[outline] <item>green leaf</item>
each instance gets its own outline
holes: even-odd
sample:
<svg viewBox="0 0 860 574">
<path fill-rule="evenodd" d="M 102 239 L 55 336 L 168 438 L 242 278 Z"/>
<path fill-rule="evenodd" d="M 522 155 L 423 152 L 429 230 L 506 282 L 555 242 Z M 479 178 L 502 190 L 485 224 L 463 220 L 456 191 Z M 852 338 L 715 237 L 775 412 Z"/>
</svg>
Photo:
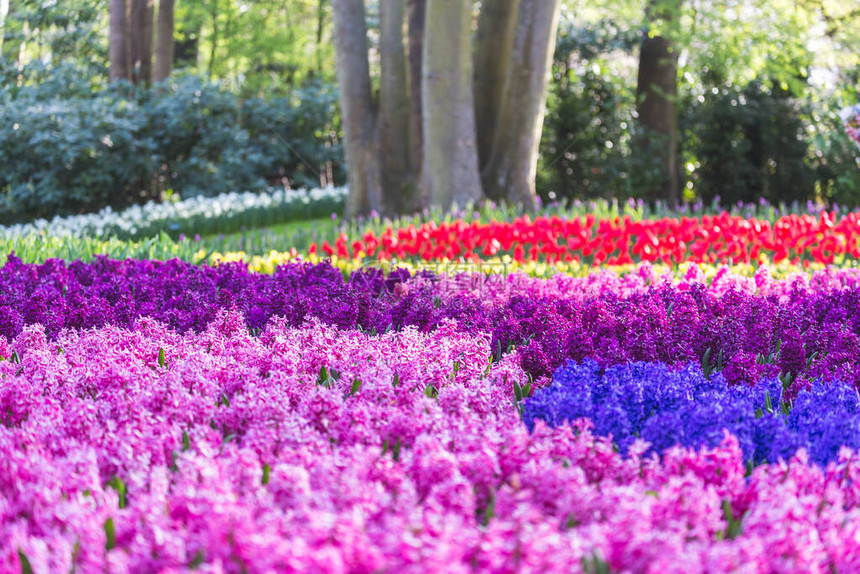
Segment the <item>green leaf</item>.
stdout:
<svg viewBox="0 0 860 574">
<path fill-rule="evenodd" d="M 495 492 L 492 488 L 490 491 L 490 499 L 483 513 L 482 524 L 483 526 L 487 526 L 494 515 L 495 510 L 496 498 Z"/>
<path fill-rule="evenodd" d="M 187 431 L 188 430 L 183 430 L 182 439 L 182 450 L 183 452 L 189 450 L 191 447 L 190 441 L 190 437 Z"/>
<path fill-rule="evenodd" d="M 119 476 L 116 476 L 108 482 L 108 486 L 112 487 L 119 495 L 118 507 L 121 509 L 125 508 L 127 504 L 127 495 L 126 488 L 122 480 Z"/>
<path fill-rule="evenodd" d="M 164 352 L 163 348 L 160 348 L 158 352 L 158 363 L 160 367 L 164 367 L 166 363 L 165 353 Z"/>
<path fill-rule="evenodd" d="M 19 547 L 18 552 L 19 559 L 21 566 L 21 574 L 34 574 L 32 566 L 28 558 L 24 552 Z"/>
<path fill-rule="evenodd" d="M 395 443 L 394 447 L 392 451 L 392 457 L 395 462 L 399 462 L 400 458 L 401 446 L 401 439 L 402 438 L 398 437 Z"/>
<path fill-rule="evenodd" d="M 266 485 L 269 483 L 270 479 L 270 475 L 271 469 L 269 464 L 268 463 L 264 463 L 263 468 L 263 474 L 261 482 L 262 485 Z"/>
<path fill-rule="evenodd" d="M 722 500 L 722 507 L 725 520 L 727 524 L 726 530 L 723 534 L 724 539 L 734 540 L 740 532 L 741 528 L 741 521 L 735 518 L 732 511 L 731 502 L 727 499 Z"/>
<path fill-rule="evenodd" d="M 116 538 L 115 527 L 114 522 L 112 517 L 109 517 L 104 524 L 104 528 L 106 536 L 106 540 L 105 547 L 107 551 L 109 551 L 116 547 Z"/>
<path fill-rule="evenodd" d="M 188 567 L 193 570 L 198 568 L 202 565 L 205 560 L 205 556 L 202 550 L 199 549 L 194 555 L 192 559 L 189 563 Z"/>
<path fill-rule="evenodd" d="M 360 379 L 356 378 L 353 382 L 351 388 L 350 395 L 354 395 L 358 393 L 362 386 L 362 382 Z"/>
<path fill-rule="evenodd" d="M 591 557 L 583 557 L 582 561 L 583 571 L 589 574 L 609 574 L 610 572 L 609 564 L 600 557 L 595 549 L 592 553 Z"/>
<path fill-rule="evenodd" d="M 706 377 L 711 374 L 710 359 L 711 352 L 711 348 L 708 347 L 703 355 L 701 362 L 702 369 Z"/>
</svg>

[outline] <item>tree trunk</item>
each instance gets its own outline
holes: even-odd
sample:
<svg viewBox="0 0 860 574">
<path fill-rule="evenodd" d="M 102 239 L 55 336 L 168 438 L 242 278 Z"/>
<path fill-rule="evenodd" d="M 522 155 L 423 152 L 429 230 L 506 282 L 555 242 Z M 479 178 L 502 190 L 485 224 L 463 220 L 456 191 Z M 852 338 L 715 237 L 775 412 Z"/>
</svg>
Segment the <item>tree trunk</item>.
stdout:
<svg viewBox="0 0 860 574">
<path fill-rule="evenodd" d="M 111 82 L 129 79 L 128 58 L 127 47 L 126 4 L 125 0 L 110 0 L 109 5 L 109 13 L 110 17 L 109 26 L 109 44 L 110 78 Z"/>
<path fill-rule="evenodd" d="M 482 174 L 485 194 L 494 199 L 504 199 L 532 210 L 536 204 L 535 182 L 539 148 L 546 102 L 547 88 L 551 71 L 561 0 L 522 0 L 501 103 L 501 108 L 497 118 L 489 161 Z"/>
<path fill-rule="evenodd" d="M 680 200 L 678 174 L 678 137 L 676 99 L 677 91 L 677 53 L 669 39 L 662 36 L 651 36 L 646 32 L 641 45 L 638 74 L 637 95 L 638 120 L 641 127 L 637 152 L 648 157 L 655 153 L 660 165 L 660 174 L 659 181 L 650 187 L 646 197 L 650 200 L 663 199 L 674 205 Z M 671 20 L 673 11 L 681 4 L 676 1 L 673 6 L 664 9 L 657 17 L 667 21 Z"/>
<path fill-rule="evenodd" d="M 410 101 L 408 93 L 406 54 L 403 33 L 405 18 L 405 0 L 380 0 L 380 57 L 381 65 L 379 111 L 381 182 L 384 208 L 393 215 L 417 210 L 418 206 L 415 190 L 417 181 L 413 178 L 410 149 Z"/>
<path fill-rule="evenodd" d="M 423 62 L 423 131 L 425 136 L 423 169 L 425 189 L 430 203 L 448 208 L 455 204 L 463 206 L 482 197 L 475 130 L 475 120 L 471 42 L 472 0 L 427 0 L 426 27 Z"/>
<path fill-rule="evenodd" d="M 157 23 L 157 39 L 155 64 L 153 72 L 153 82 L 162 82 L 168 78 L 172 70 L 174 55 L 174 0 L 160 0 L 159 5 Z"/>
<path fill-rule="evenodd" d="M 364 7 L 364 0 L 332 0 L 337 75 L 340 94 L 345 153 L 348 169 L 348 179 L 349 193 L 346 206 L 347 218 L 374 210 L 381 211 L 380 170 L 375 115 L 370 82 L 368 55 L 368 46 Z"/>
<path fill-rule="evenodd" d="M 408 0 L 408 54 L 410 113 L 410 135 L 411 165 L 414 172 L 420 174 L 423 161 L 423 128 L 422 83 L 423 48 L 425 28 L 426 0 Z"/>
<path fill-rule="evenodd" d="M 144 84 L 149 84 L 151 77 L 154 4 L 154 0 L 131 0 L 130 38 L 131 46 L 131 76 L 135 85 Z"/>
<path fill-rule="evenodd" d="M 501 110 L 519 8 L 521 0 L 483 0 L 479 16 L 474 59 L 475 71 L 475 109 L 479 162 L 479 167 L 483 170 L 489 160 L 492 149 L 497 120 Z"/>
</svg>

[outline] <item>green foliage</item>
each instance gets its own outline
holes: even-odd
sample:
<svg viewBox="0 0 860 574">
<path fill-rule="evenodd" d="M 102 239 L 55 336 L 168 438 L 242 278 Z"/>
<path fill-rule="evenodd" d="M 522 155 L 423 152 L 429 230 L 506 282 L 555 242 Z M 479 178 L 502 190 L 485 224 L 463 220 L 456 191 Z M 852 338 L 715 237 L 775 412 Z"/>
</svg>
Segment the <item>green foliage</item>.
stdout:
<svg viewBox="0 0 860 574">
<path fill-rule="evenodd" d="M 27 555 L 19 547 L 18 552 L 19 561 L 21 566 L 21 574 L 34 574 L 34 571 Z"/>
<path fill-rule="evenodd" d="M 199 253 L 204 246 L 189 241 L 175 242 L 169 237 L 164 235 L 136 242 L 113 239 L 105 241 L 88 237 L 78 238 L 59 238 L 42 235 L 31 235 L 26 237 L 6 238 L 0 237 L 0 265 L 4 264 L 8 254 L 12 251 L 25 262 L 42 263 L 51 258 L 59 258 L 68 261 L 82 260 L 89 261 L 101 253 L 113 259 L 123 260 L 127 258 L 160 260 L 162 261 L 176 258 L 195 263 L 203 262 L 206 254 Z"/>
<path fill-rule="evenodd" d="M 16 61 L 23 55 L 23 62 L 37 62 L 47 54 L 54 63 L 73 60 L 80 65 L 102 69 L 107 59 L 107 40 L 104 34 L 107 17 L 107 8 L 105 0 L 66 0 L 62 2 L 38 0 L 10 0 L 8 14 L 3 22 L 3 45 L 1 54 L 8 61 Z"/>
<path fill-rule="evenodd" d="M 702 104 L 683 107 L 686 117 L 687 151 L 698 160 L 699 166 L 692 173 L 691 180 L 700 197 L 708 204 L 718 197 L 723 203 L 750 202 L 764 198 L 770 202 L 806 200 L 815 196 L 815 172 L 806 161 L 810 154 L 810 145 L 805 136 L 805 123 L 802 117 L 804 111 L 800 102 L 785 92 L 769 89 L 758 83 L 752 83 L 742 90 L 727 87 L 716 89 L 705 97 Z"/>
<path fill-rule="evenodd" d="M 336 131 L 339 127 L 339 108 L 338 95 L 335 84 L 314 80 L 292 91 L 289 97 L 280 97 L 268 99 L 254 98 L 244 101 L 242 111 L 242 125 L 249 135 L 250 145 L 267 158 L 265 173 L 270 183 L 282 183 L 282 178 L 289 178 L 292 187 L 314 188 L 320 185 L 320 169 L 329 170 L 334 183 L 346 182 L 346 174 L 342 148 L 339 144 Z"/>
<path fill-rule="evenodd" d="M 335 77 L 330 2 L 323 0 L 291 0 L 283 2 L 235 0 L 198 0 L 178 3 L 176 7 L 179 66 L 196 73 L 227 82 L 242 94 L 274 96 L 287 93 L 315 78 L 333 83 Z"/>
<path fill-rule="evenodd" d="M 60 67 L 56 77 L 42 84 L 22 83 L 0 93 L 0 122 L 12 129 L 0 130 L 0 164 L 7 166 L 0 174 L 0 223 L 94 211 L 106 206 L 122 207 L 160 197 L 168 190 L 184 196 L 211 196 L 230 191 L 259 191 L 274 185 L 319 186 L 322 179 L 334 184 L 345 180 L 341 148 L 336 137 L 336 92 L 330 85 L 313 82 L 288 98 L 244 100 L 212 83 L 190 76 L 178 76 L 167 84 L 147 90 L 120 83 L 101 89 L 97 81 L 76 76 L 73 66 Z M 23 72 L 31 82 L 44 77 L 43 67 L 36 66 Z"/>
<path fill-rule="evenodd" d="M 549 89 L 547 109 L 540 149 L 538 187 L 544 199 L 595 197 L 631 197 L 635 191 L 631 184 L 635 168 L 629 147 L 635 105 L 634 94 L 623 77 L 608 63 L 607 52 L 628 53 L 636 46 L 637 34 L 631 30 L 624 30 L 611 20 L 603 20 L 592 26 L 584 27 L 570 18 L 564 18 L 561 23 L 553 66 L 553 81 Z"/>
<path fill-rule="evenodd" d="M 139 96 L 144 103 L 143 109 L 149 120 L 146 133 L 140 135 L 150 138 L 157 153 L 154 166 L 158 175 L 158 187 L 173 190 L 185 196 L 210 196 L 237 190 L 260 190 L 266 187 L 264 172 L 266 159 L 261 151 L 249 146 L 249 136 L 240 123 L 240 102 L 237 97 L 213 84 L 191 76 L 170 79 L 165 91 L 156 90 Z"/>
<path fill-rule="evenodd" d="M 842 123 L 835 108 L 831 108 L 822 110 L 814 110 L 812 115 L 813 129 L 812 137 L 814 150 L 809 161 L 814 170 L 818 195 L 832 203 L 853 206 L 860 205 L 860 151 L 857 146 L 844 132 Z"/>
<path fill-rule="evenodd" d="M 821 93 L 807 82 L 808 53 L 791 43 L 787 30 L 772 32 L 772 46 L 751 45 L 768 41 L 761 33 L 747 37 L 749 55 L 740 39 L 747 24 L 739 21 L 726 34 L 731 46 L 701 46 L 701 38 L 676 30 L 681 47 L 699 67 L 689 66 L 679 79 L 680 185 L 686 184 L 684 199 L 712 204 L 718 197 L 724 206 L 761 200 L 776 204 L 810 200 L 860 205 L 860 171 L 857 163 L 858 149 L 843 132 L 835 110 L 843 106 L 835 98 L 857 98 L 853 95 Z M 591 23 L 564 20 L 560 30 L 540 152 L 538 188 L 544 200 L 641 197 L 660 175 L 656 152 L 664 143 L 636 126 L 634 94 L 638 31 L 623 22 L 604 19 Z M 803 28 L 805 19 L 789 16 L 791 30 Z M 768 16 L 756 8 L 751 8 L 756 18 Z M 708 37 L 717 38 L 717 30 L 706 29 Z M 846 77 L 850 85 L 858 80 L 849 73 Z M 759 81 L 755 73 L 772 74 Z M 783 54 L 774 55 L 784 45 Z"/>
<path fill-rule="evenodd" d="M 122 205 L 150 197 L 146 186 L 153 149 L 150 139 L 139 136 L 146 129 L 146 118 L 138 104 L 123 97 L 114 90 L 105 91 L 95 98 L 71 98 L 49 97 L 45 89 L 23 89 L 14 100 L 4 93 L 0 113 L 0 123 L 10 129 L 0 130 L 0 165 L 5 166 L 0 175 L 0 218 L 7 221 L 22 217 L 95 210 L 109 203 Z"/>
<path fill-rule="evenodd" d="M 552 86 L 541 144 L 541 157 L 538 186 L 545 199 L 554 199 L 550 192 L 561 198 L 604 197 L 630 197 L 634 191 L 630 186 L 632 165 L 629 144 L 633 105 L 633 93 L 617 83 L 618 79 L 601 73 L 600 65 L 596 63 L 577 73 L 571 69 Z"/>
</svg>

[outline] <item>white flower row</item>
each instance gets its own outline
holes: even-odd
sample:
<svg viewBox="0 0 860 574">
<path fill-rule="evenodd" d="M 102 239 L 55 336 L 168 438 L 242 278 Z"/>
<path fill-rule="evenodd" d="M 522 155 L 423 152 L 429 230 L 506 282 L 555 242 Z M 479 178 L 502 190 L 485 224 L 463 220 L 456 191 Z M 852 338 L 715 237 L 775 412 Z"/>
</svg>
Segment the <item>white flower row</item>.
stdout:
<svg viewBox="0 0 860 574">
<path fill-rule="evenodd" d="M 179 232 L 189 233 L 210 232 L 214 233 L 234 231 L 237 224 L 271 223 L 285 221 L 305 215 L 325 216 L 313 211 L 341 205 L 345 202 L 347 191 L 345 187 L 290 190 L 278 189 L 263 193 L 233 192 L 213 197 L 194 197 L 173 202 L 150 202 L 117 212 L 108 206 L 97 213 L 37 220 L 31 223 L 0 226 L 0 237 L 10 238 L 38 234 L 60 237 L 136 238 L 156 235 L 163 231 L 174 235 Z M 232 223 L 219 228 L 226 220 Z"/>
</svg>

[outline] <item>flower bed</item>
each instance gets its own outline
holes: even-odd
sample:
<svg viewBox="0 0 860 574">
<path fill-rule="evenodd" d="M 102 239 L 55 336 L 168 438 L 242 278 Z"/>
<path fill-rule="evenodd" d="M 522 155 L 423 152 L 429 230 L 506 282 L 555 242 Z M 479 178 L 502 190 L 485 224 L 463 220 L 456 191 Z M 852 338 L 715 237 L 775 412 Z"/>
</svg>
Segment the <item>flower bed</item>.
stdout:
<svg viewBox="0 0 860 574">
<path fill-rule="evenodd" d="M 150 572 L 190 568 L 209 572 L 534 571 L 569 572 L 602 570 L 691 572 L 852 570 L 858 567 L 858 456 L 846 450 L 826 467 L 811 464 L 802 452 L 789 460 L 748 468 L 737 439 L 726 433 L 717 446 L 694 449 L 671 447 L 657 457 L 639 440 L 617 453 L 611 439 L 595 434 L 584 421 L 551 429 L 540 422 L 529 432 L 516 410 L 517 392 L 529 379 L 512 357 L 492 362 L 488 336 L 463 333 L 447 322 L 424 334 L 413 328 L 378 336 L 310 321 L 298 328 L 276 319 L 257 337 L 249 335 L 241 315 L 220 311 L 204 331 L 181 335 L 152 320 L 139 320 L 132 329 L 108 327 L 82 332 L 64 332 L 52 342 L 40 327 L 29 327 L 0 350 L 0 406 L 5 415 L 0 431 L 0 538 L 2 571 L 67 572 Z"/>
<path fill-rule="evenodd" d="M 660 219 L 633 219 L 629 216 L 599 219 L 591 215 L 571 218 L 523 216 L 511 222 L 465 222 L 461 220 L 438 224 L 432 222 L 400 228 L 387 227 L 381 234 L 371 230 L 361 236 L 350 237 L 343 233 L 332 245 L 328 241 L 310 246 L 310 252 L 343 258 L 365 257 L 382 260 L 417 258 L 427 261 L 464 259 L 474 261 L 506 254 L 514 261 L 583 262 L 593 265 L 623 265 L 641 261 L 675 264 L 684 262 L 707 263 L 747 263 L 767 259 L 775 262 L 808 260 L 828 264 L 847 257 L 860 259 L 860 213 L 853 212 L 838 218 L 834 212 L 822 211 L 818 216 L 793 214 L 781 217 L 773 222 L 723 213 L 715 216 L 689 217 L 667 217 Z"/>
<path fill-rule="evenodd" d="M 44 234 L 51 238 L 114 238 L 123 240 L 155 237 L 162 233 L 172 236 L 202 234 L 229 233 L 242 229 L 312 218 L 327 217 L 333 212 L 342 210 L 347 194 L 346 188 L 318 188 L 310 190 L 275 189 L 264 193 L 236 192 L 210 197 L 199 196 L 172 202 L 149 202 L 143 205 L 135 205 L 118 213 L 108 206 L 97 213 L 54 218 L 50 221 L 43 219 L 30 223 L 0 226 L 0 239 L 10 240 L 36 234 Z"/>
<path fill-rule="evenodd" d="M 346 278 L 330 264 L 292 264 L 280 267 L 271 275 L 251 274 L 244 265 L 197 266 L 179 261 L 163 262 L 101 259 L 91 263 L 29 265 L 13 259 L 0 270 L 0 336 L 12 339 L 28 324 L 42 324 L 50 338 L 65 328 L 83 329 L 107 325 L 131 327 L 138 316 L 153 317 L 180 332 L 204 330 L 221 309 L 241 311 L 248 329 L 259 331 L 274 317 L 282 317 L 295 327 L 311 316 L 341 328 L 356 328 L 377 334 L 413 325 L 425 332 L 452 318 L 464 332 L 488 332 L 496 358 L 516 348 L 524 367 L 535 378 L 549 375 L 567 360 L 596 359 L 603 367 L 630 361 L 659 361 L 676 366 L 694 361 L 709 369 L 721 370 L 731 383 L 774 375 L 797 379 L 799 385 L 819 376 L 860 382 L 860 286 L 860 269 L 832 269 L 809 276 L 800 274 L 785 280 L 770 279 L 765 269 L 752 278 L 721 272 L 710 282 L 704 282 L 693 267 L 683 279 L 654 275 L 647 267 L 622 277 L 608 272 L 581 278 L 557 276 L 548 281 L 520 275 L 463 275 L 451 277 L 422 272 L 412 277 L 403 269 L 387 275 L 370 267 Z"/>
<path fill-rule="evenodd" d="M 860 567 L 860 270 L 831 268 L 777 278 L 764 267 L 750 277 L 724 268 L 709 274 L 692 265 L 682 273 L 660 273 L 647 264 L 624 276 L 603 270 L 584 277 L 438 273 L 367 268 L 346 274 L 330 264 L 291 263 L 259 275 L 238 262 L 213 266 L 139 260 L 27 264 L 10 255 L 0 275 L 0 572 L 517 572 L 751 572 L 852 571 Z"/>
</svg>

